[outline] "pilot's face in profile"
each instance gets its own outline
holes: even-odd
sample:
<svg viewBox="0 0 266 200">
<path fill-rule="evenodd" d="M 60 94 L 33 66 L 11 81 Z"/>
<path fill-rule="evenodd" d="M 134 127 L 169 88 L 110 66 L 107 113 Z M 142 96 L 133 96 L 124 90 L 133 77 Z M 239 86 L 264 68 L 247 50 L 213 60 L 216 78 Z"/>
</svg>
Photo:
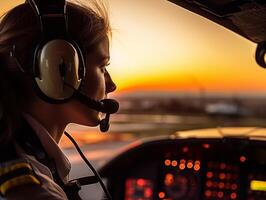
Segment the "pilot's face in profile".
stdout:
<svg viewBox="0 0 266 200">
<path fill-rule="evenodd" d="M 92 99 L 99 100 L 106 98 L 108 93 L 112 92 L 116 89 L 116 85 L 112 80 L 109 73 L 107 72 L 106 67 L 108 65 L 110 56 L 109 51 L 109 40 L 106 36 L 98 43 L 96 45 L 92 52 L 88 52 L 86 56 L 86 74 L 81 87 L 81 91 Z M 68 104 L 69 109 L 67 109 L 70 113 L 71 118 L 71 122 L 85 125 L 90 126 L 94 126 L 98 125 L 100 121 L 100 117 L 99 112 L 93 110 L 82 104 L 77 100 L 71 100 Z"/>
</svg>

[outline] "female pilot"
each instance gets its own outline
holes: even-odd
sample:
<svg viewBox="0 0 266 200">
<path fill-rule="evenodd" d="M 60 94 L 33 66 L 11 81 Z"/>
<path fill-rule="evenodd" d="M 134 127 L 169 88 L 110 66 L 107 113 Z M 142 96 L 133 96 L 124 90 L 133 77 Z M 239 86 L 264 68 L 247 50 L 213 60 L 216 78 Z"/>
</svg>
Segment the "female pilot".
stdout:
<svg viewBox="0 0 266 200">
<path fill-rule="evenodd" d="M 54 30 L 39 23 L 55 23 L 55 19 L 40 22 L 38 15 L 32 6 L 32 2 L 39 2 L 31 0 L 14 8 L 5 14 L 0 23 L 0 142 L 0 194 L 6 199 L 52 199 L 56 200 L 69 198 L 61 185 L 67 182 L 70 169 L 70 163 L 59 148 L 58 144 L 66 126 L 70 123 L 75 123 L 90 126 L 97 126 L 100 122 L 99 112 L 89 108 L 74 97 L 70 97 L 66 101 L 54 102 L 46 98 L 40 90 L 55 86 L 46 85 L 42 88 L 41 84 L 45 79 L 42 69 L 36 68 L 37 62 L 33 62 L 37 47 L 44 31 L 48 31 L 48 35 L 60 30 L 55 25 Z M 101 100 L 106 98 L 107 94 L 113 91 L 117 88 L 106 69 L 109 61 L 109 38 L 111 32 L 105 8 L 95 3 L 93 9 L 80 4 L 67 2 L 66 6 L 67 24 L 67 34 L 79 47 L 84 57 L 85 69 L 75 69 L 70 78 L 75 83 L 66 90 L 80 90 L 84 94 L 94 100 Z M 66 74 L 65 63 L 66 58 L 62 57 L 60 70 L 62 80 L 68 79 Z M 75 54 L 74 62 L 81 56 Z M 74 80 L 76 74 L 83 76 L 76 78 L 81 80 Z M 36 85 L 36 76 L 40 77 Z M 32 75 L 35 70 L 39 75 Z M 49 69 L 49 63 L 45 64 Z M 67 88 L 68 84 L 62 87 Z"/>
</svg>

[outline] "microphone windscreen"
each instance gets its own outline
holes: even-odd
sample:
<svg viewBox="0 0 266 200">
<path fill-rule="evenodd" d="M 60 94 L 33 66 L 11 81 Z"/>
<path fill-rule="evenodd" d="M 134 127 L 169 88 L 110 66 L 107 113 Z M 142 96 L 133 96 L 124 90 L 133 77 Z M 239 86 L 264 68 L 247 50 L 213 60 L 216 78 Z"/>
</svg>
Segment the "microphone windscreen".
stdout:
<svg viewBox="0 0 266 200">
<path fill-rule="evenodd" d="M 100 101 L 102 104 L 101 112 L 106 113 L 112 114 L 117 112 L 119 108 L 119 103 L 113 99 L 104 99 Z"/>
</svg>

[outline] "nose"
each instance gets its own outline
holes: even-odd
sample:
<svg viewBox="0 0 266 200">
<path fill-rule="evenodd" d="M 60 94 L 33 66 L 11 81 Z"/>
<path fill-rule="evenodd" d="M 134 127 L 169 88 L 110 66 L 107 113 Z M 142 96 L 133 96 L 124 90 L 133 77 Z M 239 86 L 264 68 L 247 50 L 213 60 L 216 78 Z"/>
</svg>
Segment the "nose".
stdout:
<svg viewBox="0 0 266 200">
<path fill-rule="evenodd" d="M 107 72 L 106 71 L 105 76 L 106 91 L 107 94 L 112 92 L 116 90 L 117 86 L 116 85 L 113 81 L 109 73 Z"/>
</svg>

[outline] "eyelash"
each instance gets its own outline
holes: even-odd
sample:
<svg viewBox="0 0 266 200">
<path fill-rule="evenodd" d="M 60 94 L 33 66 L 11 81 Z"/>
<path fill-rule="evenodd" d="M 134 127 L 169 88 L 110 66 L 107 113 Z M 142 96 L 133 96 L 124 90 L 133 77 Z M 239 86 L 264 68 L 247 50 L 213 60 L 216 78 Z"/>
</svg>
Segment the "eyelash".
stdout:
<svg viewBox="0 0 266 200">
<path fill-rule="evenodd" d="M 103 73 L 106 73 L 107 72 L 106 68 L 109 64 L 110 66 L 110 63 L 106 63 L 108 64 L 105 64 L 100 67 Z"/>
</svg>

